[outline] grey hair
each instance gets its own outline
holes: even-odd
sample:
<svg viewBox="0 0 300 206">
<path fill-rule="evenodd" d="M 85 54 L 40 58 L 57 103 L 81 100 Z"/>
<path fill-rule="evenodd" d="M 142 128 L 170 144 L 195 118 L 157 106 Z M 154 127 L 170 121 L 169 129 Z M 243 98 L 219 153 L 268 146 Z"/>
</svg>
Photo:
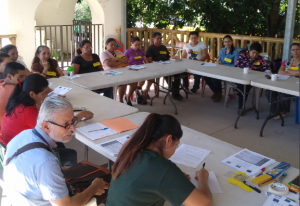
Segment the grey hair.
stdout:
<svg viewBox="0 0 300 206">
<path fill-rule="evenodd" d="M 71 103 L 66 99 L 62 97 L 57 96 L 53 96 L 51 97 L 47 97 L 42 104 L 38 115 L 37 121 L 37 125 L 40 127 L 41 127 L 41 123 L 47 121 L 53 121 L 55 120 L 58 113 L 60 113 L 64 112 L 68 110 L 73 110 L 73 107 Z"/>
</svg>

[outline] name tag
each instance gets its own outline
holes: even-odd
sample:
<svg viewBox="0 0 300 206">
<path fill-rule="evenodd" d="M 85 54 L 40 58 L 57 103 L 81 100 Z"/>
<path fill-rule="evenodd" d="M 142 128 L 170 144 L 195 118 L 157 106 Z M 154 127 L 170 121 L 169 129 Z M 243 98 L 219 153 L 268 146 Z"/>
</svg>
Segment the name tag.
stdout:
<svg viewBox="0 0 300 206">
<path fill-rule="evenodd" d="M 134 57 L 134 59 L 141 59 L 143 57 L 139 56 L 135 56 L 137 57 Z"/>
<path fill-rule="evenodd" d="M 253 66 L 254 65 L 260 65 L 260 62 L 254 62 Z"/>
<path fill-rule="evenodd" d="M 160 51 L 160 54 L 167 54 L 167 52 L 165 51 Z"/>
<path fill-rule="evenodd" d="M 93 63 L 93 66 L 95 67 L 100 65 L 100 62 L 97 62 Z"/>
<path fill-rule="evenodd" d="M 116 55 L 117 58 L 122 58 L 124 56 L 122 55 Z"/>
<path fill-rule="evenodd" d="M 224 61 L 231 63 L 232 61 L 232 60 L 228 58 L 224 58 Z"/>
<path fill-rule="evenodd" d="M 47 74 L 49 76 L 56 76 L 56 72 L 53 72 L 47 71 L 46 75 Z"/>
<path fill-rule="evenodd" d="M 290 67 L 291 70 L 299 70 L 299 67 Z"/>
<path fill-rule="evenodd" d="M 193 51 L 193 53 L 200 54 L 202 52 L 200 51 Z"/>
</svg>

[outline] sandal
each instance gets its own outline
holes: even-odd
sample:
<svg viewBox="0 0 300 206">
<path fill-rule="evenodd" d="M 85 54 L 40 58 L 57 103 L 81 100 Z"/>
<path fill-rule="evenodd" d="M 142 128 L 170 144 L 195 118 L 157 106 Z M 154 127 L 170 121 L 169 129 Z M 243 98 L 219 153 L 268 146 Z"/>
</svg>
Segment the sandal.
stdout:
<svg viewBox="0 0 300 206">
<path fill-rule="evenodd" d="M 136 90 L 137 102 L 138 104 L 145 105 L 147 104 L 147 100 L 146 99 L 143 95 L 141 90 L 139 89 Z"/>
<path fill-rule="evenodd" d="M 277 116 L 272 119 L 276 120 L 280 120 L 280 118 L 281 120 L 280 115 Z M 281 114 L 282 117 L 286 117 L 287 115 L 283 113 L 284 114 Z"/>
<path fill-rule="evenodd" d="M 148 93 L 148 91 L 144 90 L 142 92 L 144 97 L 147 99 L 151 99 Z"/>
<path fill-rule="evenodd" d="M 194 94 L 187 88 L 183 88 L 184 92 L 188 94 Z"/>
<path fill-rule="evenodd" d="M 232 94 L 229 94 L 227 95 L 229 99 L 230 100 L 235 99 L 236 94 L 230 93 Z"/>
</svg>

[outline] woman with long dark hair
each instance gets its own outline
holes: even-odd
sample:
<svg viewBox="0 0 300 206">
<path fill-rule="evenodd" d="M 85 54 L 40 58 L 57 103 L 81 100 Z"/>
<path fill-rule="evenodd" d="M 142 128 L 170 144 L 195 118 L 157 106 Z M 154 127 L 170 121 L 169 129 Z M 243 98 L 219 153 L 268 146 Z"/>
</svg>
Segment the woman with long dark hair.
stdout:
<svg viewBox="0 0 300 206">
<path fill-rule="evenodd" d="M 212 196 L 208 186 L 208 173 L 204 168 L 196 172 L 199 185 L 198 190 L 178 167 L 168 159 L 173 155 L 183 134 L 180 124 L 175 118 L 169 115 L 163 115 L 152 113 L 147 117 L 145 121 L 132 137 L 122 148 L 113 167 L 112 174 L 113 176 L 107 198 L 106 206 L 129 206 L 149 206 L 151 205 L 162 206 L 166 200 L 173 205 L 180 205 L 183 203 L 190 206 L 206 206 L 211 205 L 212 200 Z"/>
<path fill-rule="evenodd" d="M 56 60 L 51 58 L 51 56 L 50 49 L 46 46 L 39 46 L 36 51 L 34 56 L 32 64 L 31 69 L 33 73 L 37 73 L 48 79 L 49 78 L 59 78 L 60 76 L 64 76 L 64 74 L 60 68 L 59 69 L 58 63 Z"/>
<path fill-rule="evenodd" d="M 120 51 L 115 51 L 116 45 L 116 41 L 112 38 L 108 38 L 106 42 L 106 49 L 105 51 L 101 53 L 101 61 L 103 65 L 104 70 L 107 70 L 120 68 L 128 66 L 128 58 Z M 125 96 L 127 104 L 127 105 L 132 106 L 132 102 L 131 104 L 130 98 L 132 94 L 136 89 L 137 85 L 137 83 L 128 84 L 130 87 L 130 93 L 129 93 Z M 127 86 L 127 84 L 125 85 L 120 85 L 118 89 L 119 91 L 119 100 L 122 104 L 123 102 L 123 98 L 126 92 Z"/>
<path fill-rule="evenodd" d="M 103 71 L 102 64 L 100 63 L 100 59 L 98 55 L 92 53 L 92 43 L 88 40 L 82 40 L 79 46 L 80 46 L 77 50 L 77 54 L 72 61 L 72 65 L 74 69 L 74 74 L 81 74 L 86 73 Z M 98 89 L 93 91 L 99 94 L 101 93 L 105 96 L 109 98 L 113 99 L 113 87 L 109 87 L 109 88 Z"/>
</svg>

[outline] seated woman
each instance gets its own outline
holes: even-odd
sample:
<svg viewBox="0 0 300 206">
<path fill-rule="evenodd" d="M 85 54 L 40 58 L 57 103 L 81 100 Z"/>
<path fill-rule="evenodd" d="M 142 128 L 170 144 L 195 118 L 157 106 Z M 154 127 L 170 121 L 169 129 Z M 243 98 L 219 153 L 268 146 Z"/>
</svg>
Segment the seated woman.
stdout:
<svg viewBox="0 0 300 206">
<path fill-rule="evenodd" d="M 182 51 L 182 58 L 186 58 L 192 60 L 200 61 L 204 61 L 207 59 L 208 55 L 208 50 L 205 44 L 199 41 L 198 40 L 199 36 L 199 32 L 195 31 L 189 33 L 189 37 L 190 43 L 185 44 Z M 191 90 L 192 93 L 196 93 L 199 88 L 201 75 L 198 75 L 194 74 L 194 84 L 192 89 Z M 189 92 L 188 83 L 188 76 L 186 75 L 187 76 L 183 78 L 183 86 L 187 92 Z"/>
<path fill-rule="evenodd" d="M 128 60 L 129 65 L 138 65 L 145 64 L 149 63 L 147 58 L 146 57 L 145 52 L 141 49 L 140 48 L 140 40 L 138 37 L 134 37 L 132 38 L 131 39 L 131 48 L 125 51 L 124 56 L 125 56 L 129 59 Z M 138 82 L 138 85 L 136 91 L 137 96 L 137 100 L 138 104 L 143 104 L 143 105 L 147 104 L 147 102 L 146 98 L 143 94 L 142 88 L 145 82 L 146 81 L 140 81 L 142 82 Z M 145 91 L 149 91 L 151 84 L 147 84 L 147 87 Z M 135 92 L 130 90 L 134 88 L 132 87 L 130 87 L 129 95 Z M 156 81 L 154 80 L 149 80 L 152 81 Z M 128 100 L 128 95 L 127 98 Z M 148 87 L 149 85 L 149 89 Z"/>
<path fill-rule="evenodd" d="M 1 49 L 1 52 L 7 53 L 11 58 L 12 62 L 16 62 L 22 64 L 25 68 L 25 72 L 26 76 L 30 75 L 31 73 L 28 69 L 28 68 L 25 63 L 21 60 L 19 58 L 17 47 L 14 45 L 8 44 L 10 45 L 7 45 Z"/>
<path fill-rule="evenodd" d="M 4 77 L 4 71 L 5 67 L 7 64 L 7 63 L 11 62 L 11 59 L 9 55 L 3 52 L 0 52 L 0 82 L 3 81 Z"/>
<path fill-rule="evenodd" d="M 33 62 L 31 68 L 32 73 L 37 73 L 48 79 L 49 78 L 59 78 L 60 76 L 64 76 L 64 74 L 60 68 L 59 69 L 58 63 L 55 59 L 51 59 L 50 49 L 46 46 L 39 46 L 36 51 L 35 53 L 35 57 L 33 58 Z"/>
<path fill-rule="evenodd" d="M 290 48 L 291 50 L 292 57 L 289 59 L 282 62 L 280 69 L 279 68 L 278 74 L 294 76 L 298 76 L 299 78 L 300 55 L 300 48 L 299 43 L 293 43 Z M 279 116 L 285 117 L 289 107 L 290 101 L 280 101 L 278 109 L 277 108 L 277 104 L 272 104 L 271 106 L 271 110 L 272 114 L 277 114 L 281 114 L 273 118 L 278 121 L 281 117 Z M 284 93 L 280 93 L 273 91 L 272 92 L 272 96 L 269 95 L 271 94 L 270 90 L 266 90 L 265 94 L 268 99 L 269 102 L 273 102 L 277 100 L 282 100 L 284 98 L 291 97 L 293 96 Z"/>
<path fill-rule="evenodd" d="M 259 55 L 262 51 L 262 47 L 260 43 L 256 42 L 255 42 L 250 45 L 250 49 L 247 51 L 241 53 L 236 61 L 234 66 L 237 67 L 241 68 L 248 67 L 250 71 L 251 70 L 266 72 L 271 72 L 269 66 L 268 66 L 266 61 Z M 234 91 L 234 92 L 228 95 L 229 99 L 233 99 L 237 95 L 239 96 L 238 111 L 237 113 L 240 114 L 244 105 L 243 104 L 243 95 L 237 90 Z M 238 89 L 242 91 L 244 91 L 244 86 L 246 86 L 246 91 L 245 98 L 247 101 L 248 94 L 252 87 L 253 86 L 249 85 L 236 84 Z"/>
<path fill-rule="evenodd" d="M 217 64 L 227 66 L 234 66 L 235 63 L 238 57 L 238 53 L 233 44 L 233 40 L 231 36 L 230 35 L 226 35 L 223 39 L 223 42 L 225 47 L 220 50 L 219 57 Z M 212 98 L 214 102 L 219 102 L 222 98 L 222 87 L 221 80 L 208 77 L 204 77 L 206 83 L 210 88 L 213 92 L 213 95 L 211 96 L 211 100 Z"/>
<path fill-rule="evenodd" d="M 163 206 L 165 201 L 169 202 L 173 205 L 180 205 L 183 203 L 189 206 L 207 206 L 212 204 L 212 196 L 208 184 L 208 172 L 204 168 L 196 172 L 199 185 L 197 189 L 180 169 L 168 159 L 174 154 L 177 147 L 183 134 L 180 124 L 175 118 L 169 115 L 163 115 L 152 113 L 147 117 L 145 121 L 128 142 L 122 148 L 112 169 L 112 179 L 105 206 L 133 206 L 150 205 Z"/>
<path fill-rule="evenodd" d="M 125 57 L 121 51 L 115 51 L 116 45 L 116 41 L 112 38 L 108 38 L 106 42 L 106 51 L 102 52 L 100 57 L 104 70 L 116 69 L 119 68 L 124 67 L 128 65 L 128 59 L 126 56 Z M 130 86 L 130 91 L 125 98 L 126 98 L 127 104 L 128 105 L 132 106 L 130 99 L 131 96 L 136 89 L 137 85 L 137 83 L 131 83 Z M 127 86 L 128 85 L 120 85 L 119 88 L 119 101 L 123 103 L 123 98 L 126 92 Z"/>
<path fill-rule="evenodd" d="M 77 54 L 72 61 L 72 65 L 74 68 L 74 74 L 82 74 L 86 73 L 103 71 L 102 65 L 101 65 L 99 56 L 97 54 L 93 54 L 92 51 L 92 45 L 90 41 L 88 40 L 84 40 L 80 42 L 80 47 L 77 51 Z M 107 97 L 113 99 L 113 86 L 108 88 L 93 90 L 93 91 L 99 94 L 102 93 Z"/>
</svg>

